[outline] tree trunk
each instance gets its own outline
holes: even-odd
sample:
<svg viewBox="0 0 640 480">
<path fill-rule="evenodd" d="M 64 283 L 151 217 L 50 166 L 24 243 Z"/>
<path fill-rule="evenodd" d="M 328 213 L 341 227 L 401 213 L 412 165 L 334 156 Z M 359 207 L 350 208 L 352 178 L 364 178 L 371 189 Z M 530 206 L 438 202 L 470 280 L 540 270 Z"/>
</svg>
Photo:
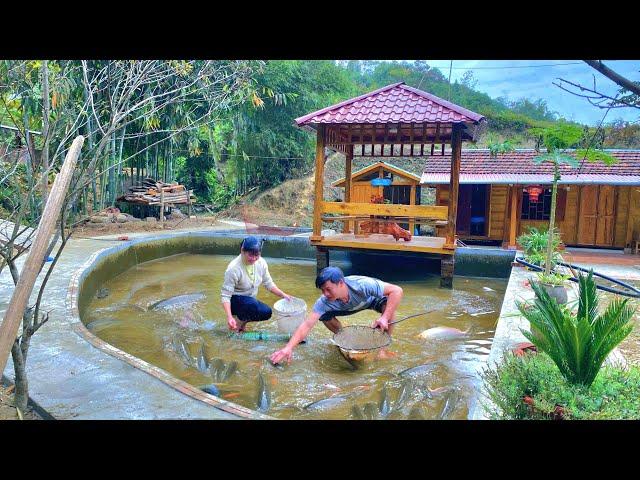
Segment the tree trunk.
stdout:
<svg viewBox="0 0 640 480">
<path fill-rule="evenodd" d="M 13 345 L 11 350 L 14 367 L 15 379 L 14 405 L 23 413 L 26 411 L 28 400 L 28 381 L 25 368 L 25 364 L 21 349 L 18 340 L 16 340 Z"/>
<path fill-rule="evenodd" d="M 42 98 L 43 106 L 42 129 L 42 133 L 44 141 L 41 155 L 42 175 L 41 179 L 42 199 L 42 206 L 43 210 L 48 196 L 48 180 L 49 158 L 49 128 L 50 106 L 50 97 L 48 77 L 48 61 L 44 60 L 42 64 Z"/>
<path fill-rule="evenodd" d="M 551 265 L 553 257 L 553 242 L 554 238 L 555 216 L 556 207 L 557 185 L 560 178 L 559 167 L 557 162 L 554 162 L 554 176 L 552 190 L 551 208 L 549 225 L 547 249 L 545 267 L 545 275 L 549 275 L 551 270 Z"/>
</svg>

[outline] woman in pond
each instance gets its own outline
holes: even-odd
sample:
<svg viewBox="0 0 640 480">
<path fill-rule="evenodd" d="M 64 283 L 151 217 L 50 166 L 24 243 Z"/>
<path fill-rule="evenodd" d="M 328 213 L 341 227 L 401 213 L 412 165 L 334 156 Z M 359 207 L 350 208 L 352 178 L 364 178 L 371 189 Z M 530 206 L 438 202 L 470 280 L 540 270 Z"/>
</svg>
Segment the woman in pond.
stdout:
<svg viewBox="0 0 640 480">
<path fill-rule="evenodd" d="M 249 236 L 244 239 L 241 245 L 241 254 L 230 262 L 225 272 L 221 292 L 222 305 L 227 317 L 227 322 L 230 329 L 240 332 L 244 331 L 247 322 L 268 320 L 272 314 L 271 308 L 256 298 L 259 286 L 263 284 L 265 288 L 277 296 L 290 300 L 291 296 L 285 293 L 278 288 L 270 276 L 267 263 L 261 256 L 262 242 L 254 236 Z"/>
</svg>

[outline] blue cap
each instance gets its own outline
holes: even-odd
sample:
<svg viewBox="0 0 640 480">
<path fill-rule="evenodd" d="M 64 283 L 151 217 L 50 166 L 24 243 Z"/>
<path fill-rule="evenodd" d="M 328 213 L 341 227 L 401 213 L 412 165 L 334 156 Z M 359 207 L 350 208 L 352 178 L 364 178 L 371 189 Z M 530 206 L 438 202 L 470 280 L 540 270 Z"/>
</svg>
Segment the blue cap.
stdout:
<svg viewBox="0 0 640 480">
<path fill-rule="evenodd" d="M 240 248 L 245 251 L 256 252 L 260 252 L 262 248 L 262 241 L 257 238 L 258 237 L 253 236 L 245 237 Z"/>
</svg>

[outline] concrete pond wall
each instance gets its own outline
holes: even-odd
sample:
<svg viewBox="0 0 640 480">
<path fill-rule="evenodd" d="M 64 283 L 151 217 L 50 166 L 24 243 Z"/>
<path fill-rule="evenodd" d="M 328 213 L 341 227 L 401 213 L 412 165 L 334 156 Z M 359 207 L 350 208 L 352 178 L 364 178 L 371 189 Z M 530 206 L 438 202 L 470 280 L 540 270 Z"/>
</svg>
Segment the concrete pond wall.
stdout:
<svg viewBox="0 0 640 480">
<path fill-rule="evenodd" d="M 97 348 L 151 375 L 184 394 L 213 406 L 237 418 L 263 419 L 272 418 L 249 409 L 202 392 L 197 388 L 177 379 L 166 372 L 104 342 L 87 330 L 80 320 L 91 299 L 104 282 L 124 272 L 138 264 L 169 256 L 188 252 L 203 254 L 236 255 L 239 250 L 239 243 L 246 233 L 220 232 L 186 232 L 135 239 L 95 252 L 73 276 L 69 289 L 68 300 L 68 312 L 75 332 Z M 350 264 L 358 273 L 383 276 L 384 269 L 419 269 L 428 274 L 438 274 L 440 269 L 440 259 L 413 254 L 406 255 L 330 250 L 330 264 Z M 510 273 L 515 252 L 496 249 L 463 247 L 456 250 L 455 276 L 469 276 L 507 278 Z M 310 245 L 307 237 L 261 235 L 265 240 L 262 254 L 267 257 L 315 261 L 316 249 Z M 113 412 L 110 418 L 117 418 L 117 413 Z"/>
</svg>

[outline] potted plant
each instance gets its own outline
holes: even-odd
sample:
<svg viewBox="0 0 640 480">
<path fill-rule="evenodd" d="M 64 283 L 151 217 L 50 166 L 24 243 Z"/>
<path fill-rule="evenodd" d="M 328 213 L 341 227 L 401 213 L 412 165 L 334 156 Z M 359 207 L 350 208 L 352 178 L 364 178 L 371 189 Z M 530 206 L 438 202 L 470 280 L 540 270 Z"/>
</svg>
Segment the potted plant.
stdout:
<svg viewBox="0 0 640 480">
<path fill-rule="evenodd" d="M 631 331 L 633 327 L 631 321 L 636 309 L 628 304 L 629 299 L 614 298 L 602 314 L 598 315 L 598 296 L 592 270 L 588 275 L 578 274 L 579 285 L 578 308 L 575 312 L 553 300 L 541 284 L 532 284 L 535 294 L 534 303 L 516 302 L 520 312 L 529 322 L 535 333 L 521 329 L 523 334 L 538 350 L 549 355 L 562 374 L 570 383 L 583 385 L 587 387 L 591 385 L 607 356 Z"/>
</svg>

